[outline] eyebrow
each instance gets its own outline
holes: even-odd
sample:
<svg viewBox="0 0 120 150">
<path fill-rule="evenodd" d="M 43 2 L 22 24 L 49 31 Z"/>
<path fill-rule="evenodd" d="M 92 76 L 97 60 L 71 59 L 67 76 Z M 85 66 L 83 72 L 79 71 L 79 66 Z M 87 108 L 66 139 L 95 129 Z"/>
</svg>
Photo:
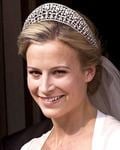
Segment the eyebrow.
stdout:
<svg viewBox="0 0 120 150">
<path fill-rule="evenodd" d="M 69 66 L 65 66 L 61 65 L 59 66 L 57 66 L 50 68 L 51 70 L 60 69 L 64 69 L 71 70 Z M 27 66 L 27 70 L 28 69 L 41 70 L 39 69 L 31 66 Z"/>
</svg>

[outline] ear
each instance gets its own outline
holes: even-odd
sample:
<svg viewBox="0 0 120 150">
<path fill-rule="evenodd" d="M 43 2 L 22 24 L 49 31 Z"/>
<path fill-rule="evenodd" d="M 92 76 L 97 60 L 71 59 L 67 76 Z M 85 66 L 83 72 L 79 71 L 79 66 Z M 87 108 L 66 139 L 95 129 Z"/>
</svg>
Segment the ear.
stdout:
<svg viewBox="0 0 120 150">
<path fill-rule="evenodd" d="M 92 81 L 95 75 L 96 71 L 96 67 L 95 66 L 92 66 L 88 67 L 85 71 L 85 81 L 88 82 Z"/>
</svg>

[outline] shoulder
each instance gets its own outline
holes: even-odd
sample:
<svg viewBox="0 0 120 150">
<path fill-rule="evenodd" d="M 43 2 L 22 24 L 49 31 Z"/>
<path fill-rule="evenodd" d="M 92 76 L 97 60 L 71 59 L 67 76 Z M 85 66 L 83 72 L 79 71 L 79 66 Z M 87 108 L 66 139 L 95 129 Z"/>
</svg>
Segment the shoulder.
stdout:
<svg viewBox="0 0 120 150">
<path fill-rule="evenodd" d="M 113 117 L 108 115 L 106 115 L 104 123 L 104 126 L 105 130 L 111 133 L 113 133 L 117 131 L 117 132 L 120 131 L 120 121 Z"/>
<path fill-rule="evenodd" d="M 49 135 L 51 131 L 51 130 L 47 132 L 40 137 L 36 138 L 34 138 L 25 144 L 24 144 L 20 150 L 35 150 L 33 149 L 38 150 L 39 150 L 43 145 Z"/>
<path fill-rule="evenodd" d="M 98 111 L 97 117 L 96 120 L 97 124 L 96 122 L 98 128 L 99 127 L 101 126 L 102 130 L 108 132 L 112 133 L 113 132 L 117 130 L 117 131 L 120 130 L 120 121 L 113 117 L 109 115 L 102 113 L 104 112 Z"/>
<path fill-rule="evenodd" d="M 106 150 L 116 150 L 120 149 L 120 121 L 119 121 L 113 117 L 108 115 L 106 115 L 103 128 L 102 132 L 103 130 L 102 134 L 104 138 L 104 146 Z"/>
<path fill-rule="evenodd" d="M 109 125 L 108 129 L 104 130 L 105 137 L 104 135 L 105 139 L 105 141 L 104 145 L 106 148 L 106 150 L 119 150 L 120 148 L 120 123 L 117 121 L 113 119 Z M 106 127 L 107 129 L 107 126 Z"/>
<path fill-rule="evenodd" d="M 120 135 L 120 121 L 119 121 L 113 117 L 105 114 L 99 111 L 98 110 L 96 121 L 94 132 L 93 141 L 93 149 L 96 150 L 96 149 L 103 150 L 120 150 L 120 139 L 119 141 Z"/>
<path fill-rule="evenodd" d="M 39 138 L 35 138 L 31 140 L 25 144 L 24 144 L 20 150 L 30 150 L 31 148 L 35 148 L 37 150 L 37 147 L 35 146 L 37 146 L 39 142 Z"/>
</svg>

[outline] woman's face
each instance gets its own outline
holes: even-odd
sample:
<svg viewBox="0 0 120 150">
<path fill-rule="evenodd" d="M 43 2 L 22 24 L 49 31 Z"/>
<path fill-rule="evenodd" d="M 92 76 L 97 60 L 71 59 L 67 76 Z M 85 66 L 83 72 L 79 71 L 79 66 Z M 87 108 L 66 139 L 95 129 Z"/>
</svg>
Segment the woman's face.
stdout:
<svg viewBox="0 0 120 150">
<path fill-rule="evenodd" d="M 77 54 L 74 49 L 71 48 L 67 45 L 59 41 L 55 40 L 56 41 L 51 41 L 44 43 L 40 44 L 42 43 L 35 42 L 30 45 L 27 50 L 26 56 L 27 64 L 27 73 L 28 87 L 32 96 L 41 109 L 44 115 L 50 118 L 55 118 L 63 116 L 74 112 L 75 111 L 80 110 L 80 108 L 87 98 L 87 91 L 86 93 L 87 86 L 87 82 L 91 81 L 93 77 L 93 72 L 91 68 L 87 69 L 86 71 L 82 71 L 82 69 L 80 65 L 80 63 L 77 57 Z"/>
</svg>

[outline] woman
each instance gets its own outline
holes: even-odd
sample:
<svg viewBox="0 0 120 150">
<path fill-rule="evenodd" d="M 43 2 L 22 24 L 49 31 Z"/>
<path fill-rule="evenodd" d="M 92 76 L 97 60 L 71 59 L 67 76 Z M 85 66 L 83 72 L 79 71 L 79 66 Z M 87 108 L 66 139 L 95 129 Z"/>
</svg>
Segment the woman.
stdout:
<svg viewBox="0 0 120 150">
<path fill-rule="evenodd" d="M 28 87 L 32 96 L 46 117 L 51 118 L 53 124 L 53 128 L 41 137 L 32 140 L 24 145 L 20 150 L 69 150 L 67 149 L 74 150 L 115 150 L 120 149 L 119 139 L 120 133 L 120 123 L 114 117 L 120 117 L 119 116 L 118 99 L 116 101 L 117 91 L 119 94 L 119 87 L 117 88 L 114 84 L 117 78 L 117 85 L 120 83 L 119 78 L 119 73 L 115 67 L 105 58 L 101 56 L 102 49 L 93 24 L 86 17 L 63 5 L 54 3 L 46 3 L 37 8 L 29 15 L 24 24 L 23 29 L 19 37 L 18 41 L 19 53 L 23 55 L 27 62 L 27 73 Z M 111 100 L 110 96 L 106 94 L 106 86 L 108 88 L 112 86 L 112 90 L 108 92 L 116 91 L 115 98 Z M 112 110 L 111 103 L 115 106 Z"/>
</svg>

